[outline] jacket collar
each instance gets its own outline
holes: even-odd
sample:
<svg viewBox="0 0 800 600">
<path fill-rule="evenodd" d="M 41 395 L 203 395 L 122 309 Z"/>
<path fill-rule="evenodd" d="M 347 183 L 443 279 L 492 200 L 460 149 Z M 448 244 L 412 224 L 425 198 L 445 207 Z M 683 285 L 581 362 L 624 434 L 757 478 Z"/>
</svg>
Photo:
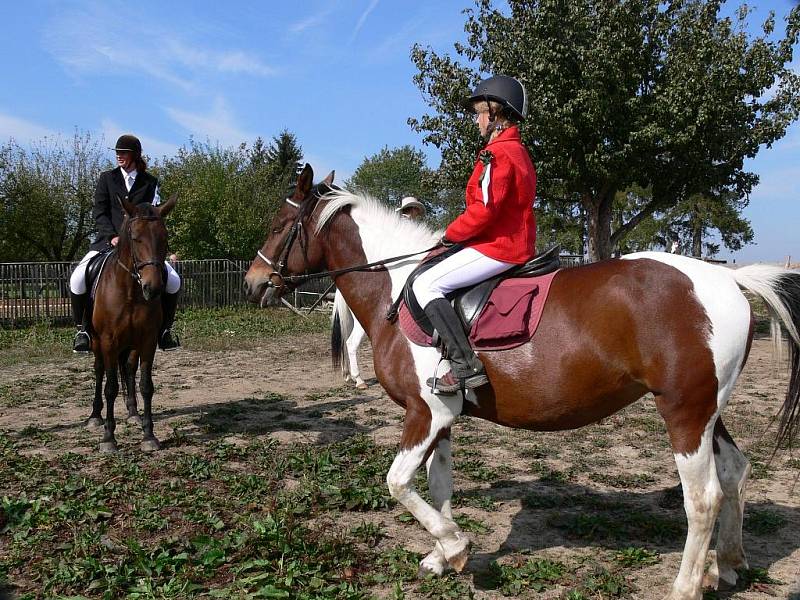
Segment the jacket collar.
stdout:
<svg viewBox="0 0 800 600">
<path fill-rule="evenodd" d="M 514 125 L 504 130 L 493 140 L 486 144 L 485 149 L 497 143 L 503 142 L 514 141 L 521 142 L 518 126 Z"/>
</svg>

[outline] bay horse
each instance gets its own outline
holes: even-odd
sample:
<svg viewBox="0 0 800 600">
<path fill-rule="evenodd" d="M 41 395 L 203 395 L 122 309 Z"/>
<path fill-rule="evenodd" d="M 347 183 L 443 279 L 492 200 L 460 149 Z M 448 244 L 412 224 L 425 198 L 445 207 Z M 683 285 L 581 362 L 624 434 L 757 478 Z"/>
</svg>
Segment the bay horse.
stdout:
<svg viewBox="0 0 800 600">
<path fill-rule="evenodd" d="M 313 273 L 328 271 L 373 343 L 375 374 L 388 395 L 406 411 L 398 452 L 386 478 L 391 495 L 410 512 L 435 539 L 433 550 L 420 561 L 420 572 L 441 575 L 448 566 L 460 572 L 466 563 L 470 541 L 453 521 L 450 430 L 455 418 L 463 413 L 510 427 L 546 431 L 574 429 L 599 421 L 651 392 L 667 429 L 682 486 L 688 531 L 680 568 L 668 598 L 672 600 L 700 600 L 704 585 L 736 584 L 736 569 L 748 567 L 742 544 L 743 493 L 751 468 L 720 417 L 749 353 L 754 326 L 751 308 L 740 287 L 762 298 L 787 329 L 791 352 L 789 389 L 781 411 L 779 444 L 796 437 L 800 413 L 800 273 L 759 264 L 734 270 L 670 253 L 644 252 L 559 271 L 553 280 L 538 328 L 530 342 L 511 350 L 479 353 L 491 383 L 463 395 L 434 395 L 426 384 L 441 357 L 437 349 L 412 345 L 386 314 L 418 260 L 387 262 L 385 269 L 358 267 L 414 250 L 425 250 L 437 237 L 422 224 L 412 223 L 372 198 L 332 189 L 332 174 L 315 186 L 311 166 L 305 165 L 293 194 L 280 207 L 265 242 L 246 273 L 245 286 L 251 301 L 261 301 L 286 292 Z M 431 505 L 413 487 L 415 472 L 424 463 L 427 468 Z M 704 580 L 704 566 L 716 519 L 720 522 L 715 560 Z"/>
<path fill-rule="evenodd" d="M 92 410 L 86 426 L 94 428 L 104 425 L 104 435 L 99 448 L 101 452 L 116 452 L 114 404 L 119 391 L 119 378 L 122 382 L 129 423 L 141 424 L 143 431 L 142 450 L 148 452 L 159 450 L 160 444 L 154 433 L 151 407 L 153 392 L 152 367 L 163 316 L 160 298 L 166 283 L 165 261 L 167 253 L 167 232 L 163 219 L 174 209 L 178 195 L 173 195 L 167 202 L 159 206 L 143 203 L 136 205 L 118 198 L 125 212 L 117 247 L 109 257 L 97 281 L 91 319 L 90 333 L 94 355 L 95 393 Z M 140 391 L 143 399 L 143 416 L 138 415 L 135 378 L 138 367 L 141 367 Z M 102 420 L 103 392 L 106 400 L 106 419 Z"/>
</svg>

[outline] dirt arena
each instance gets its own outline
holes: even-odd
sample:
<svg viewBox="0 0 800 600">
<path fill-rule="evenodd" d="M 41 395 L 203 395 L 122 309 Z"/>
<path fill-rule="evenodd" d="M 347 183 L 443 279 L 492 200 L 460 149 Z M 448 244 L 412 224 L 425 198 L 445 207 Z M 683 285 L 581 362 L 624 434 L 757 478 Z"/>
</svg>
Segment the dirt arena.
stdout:
<svg viewBox="0 0 800 600">
<path fill-rule="evenodd" d="M 599 590 L 592 597 L 664 598 L 678 569 L 685 533 L 685 519 L 676 489 L 677 474 L 662 423 L 651 400 L 646 399 L 599 424 L 578 431 L 554 433 L 516 431 L 463 417 L 454 428 L 455 509 L 474 542 L 470 561 L 457 582 L 477 598 L 502 598 L 504 593 L 481 582 L 491 561 L 514 566 L 532 558 L 566 561 L 579 572 L 585 563 L 598 560 L 619 570 L 629 587 L 618 592 Z M 266 341 L 247 351 L 159 353 L 155 374 L 155 431 L 165 447 L 157 455 L 159 461 L 201 452 L 214 440 L 245 447 L 251 440 L 269 438 L 282 445 L 322 445 L 344 440 L 355 434 L 367 435 L 377 446 L 393 448 L 399 439 L 403 415 L 373 378 L 370 348 L 362 348 L 362 371 L 370 386 L 364 393 L 344 385 L 330 365 L 327 334 L 315 333 Z M 706 598 L 800 598 L 800 462 L 797 452 L 782 451 L 770 461 L 775 428 L 767 429 L 781 402 L 787 386 L 786 369 L 774 367 L 769 339 L 757 339 L 725 416 L 726 426 L 755 467 L 746 494 L 745 548 L 750 562 L 749 582 L 733 592 L 707 594 Z M 90 358 L 73 357 L 30 364 L 22 362 L 3 369 L 0 428 L 24 455 L 48 460 L 69 453 L 86 455 L 90 472 L 101 434 L 84 428 L 93 388 Z M 384 533 L 374 549 L 379 552 L 399 547 L 419 553 L 431 551 L 431 538 L 416 524 L 403 517 L 403 508 L 396 505 L 376 510 L 321 515 L 318 519 L 346 529 L 363 521 L 378 524 Z M 139 453 L 140 430 L 119 420 L 117 437 L 122 455 L 132 455 L 143 464 L 157 456 Z M 542 591 L 524 587 L 521 598 L 564 598 L 565 586 L 557 584 Z M 414 581 L 400 580 L 406 598 L 434 597 Z M 624 567 L 620 567 L 619 553 L 626 548 L 646 548 Z M 392 597 L 392 586 L 376 584 L 370 590 L 379 597 Z M 9 580 L 25 588 L 26 572 L 11 570 Z M 0 536 L 0 554 L 9 549 L 9 541 Z M 124 403 L 119 399 L 116 415 L 124 415 Z M 0 481 L 0 497 L 10 493 Z M 124 527 L 112 520 L 109 528 Z"/>
</svg>

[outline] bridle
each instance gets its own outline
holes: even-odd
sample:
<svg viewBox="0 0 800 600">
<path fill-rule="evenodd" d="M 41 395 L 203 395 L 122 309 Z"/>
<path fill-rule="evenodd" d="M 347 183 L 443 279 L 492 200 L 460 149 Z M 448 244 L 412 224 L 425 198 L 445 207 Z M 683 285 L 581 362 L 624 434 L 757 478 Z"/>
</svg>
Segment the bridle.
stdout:
<svg viewBox="0 0 800 600">
<path fill-rule="evenodd" d="M 137 259 L 135 248 L 131 233 L 131 226 L 134 221 L 139 220 L 153 221 L 161 219 L 159 216 L 136 216 L 128 219 L 126 231 L 126 235 L 129 242 L 131 255 L 131 267 L 129 268 L 122 263 L 118 256 L 117 265 L 129 273 L 134 280 L 140 285 L 142 285 L 142 280 L 140 270 L 147 266 L 161 266 L 163 271 L 163 260 L 154 259 L 143 261 Z"/>
<path fill-rule="evenodd" d="M 273 262 L 259 249 L 256 255 L 273 269 L 266 286 L 278 288 L 283 287 L 285 283 L 300 284 L 307 281 L 328 277 L 335 277 L 342 274 L 357 271 L 381 271 L 386 270 L 386 265 L 428 252 L 440 246 L 440 242 L 424 250 L 360 265 L 315 273 L 295 275 L 283 274 L 290 250 L 296 238 L 300 236 L 300 243 L 305 256 L 306 251 L 302 238 L 302 221 L 313 212 L 319 201 L 324 195 L 315 190 L 313 202 L 299 204 L 290 198 L 285 198 L 285 202 L 298 209 L 296 216 L 280 252 L 277 262 Z M 277 279 L 278 283 L 273 282 L 273 276 Z"/>
</svg>

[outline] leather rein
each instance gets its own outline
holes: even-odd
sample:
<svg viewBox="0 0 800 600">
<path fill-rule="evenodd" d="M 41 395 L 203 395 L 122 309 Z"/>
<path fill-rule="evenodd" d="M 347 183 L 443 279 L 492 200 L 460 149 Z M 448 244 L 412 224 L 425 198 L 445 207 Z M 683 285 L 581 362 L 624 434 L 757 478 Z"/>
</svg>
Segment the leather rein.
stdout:
<svg viewBox="0 0 800 600">
<path fill-rule="evenodd" d="M 161 217 L 155 216 L 138 216 L 129 218 L 127 225 L 126 232 L 130 245 L 132 267 L 129 268 L 119 260 L 119 254 L 117 257 L 117 265 L 129 273 L 134 280 L 140 285 L 142 284 L 140 270 L 147 266 L 163 266 L 163 261 L 155 260 L 139 261 L 137 258 L 131 234 L 131 224 L 136 220 L 143 220 L 152 221 L 157 220 Z"/>
</svg>

